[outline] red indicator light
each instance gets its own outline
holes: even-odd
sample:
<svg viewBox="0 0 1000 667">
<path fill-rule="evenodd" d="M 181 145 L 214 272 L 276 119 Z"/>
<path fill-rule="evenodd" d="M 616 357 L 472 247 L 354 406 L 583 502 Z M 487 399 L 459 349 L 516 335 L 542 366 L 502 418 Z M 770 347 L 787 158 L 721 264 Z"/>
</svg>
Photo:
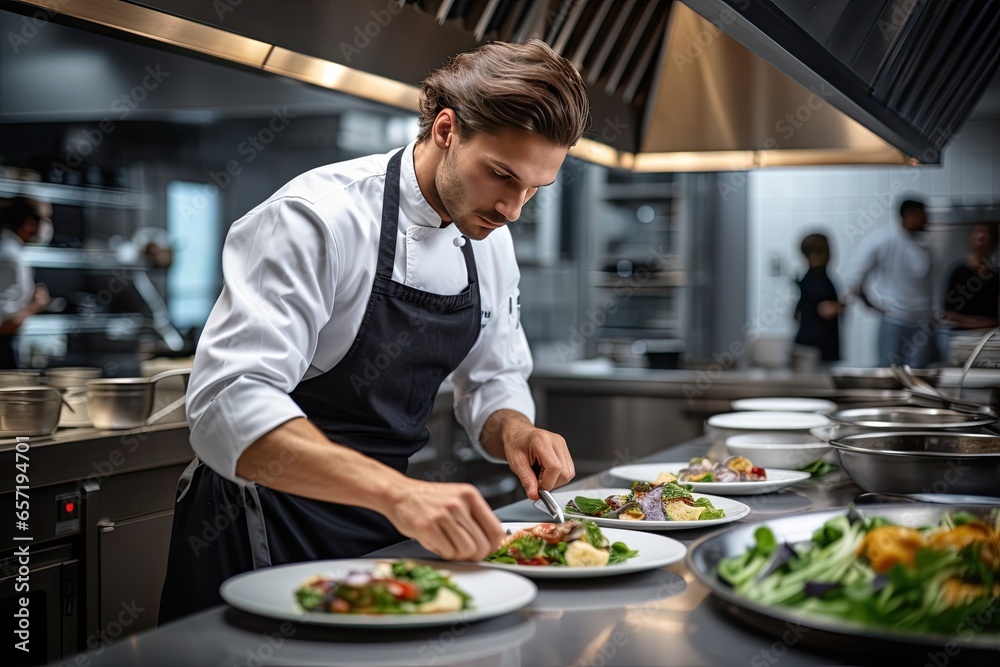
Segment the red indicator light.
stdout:
<svg viewBox="0 0 1000 667">
<path fill-rule="evenodd" d="M 65 511 L 65 512 L 69 513 L 73 512 L 75 508 L 75 504 L 72 502 L 67 502 L 64 507 Z"/>
</svg>

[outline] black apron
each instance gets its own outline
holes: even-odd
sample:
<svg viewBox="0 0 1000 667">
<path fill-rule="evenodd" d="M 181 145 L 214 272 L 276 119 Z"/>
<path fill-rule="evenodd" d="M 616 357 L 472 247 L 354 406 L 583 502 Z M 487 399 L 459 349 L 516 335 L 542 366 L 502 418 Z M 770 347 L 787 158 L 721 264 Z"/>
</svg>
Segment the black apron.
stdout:
<svg viewBox="0 0 1000 667">
<path fill-rule="evenodd" d="M 377 266 L 372 292 L 357 336 L 343 359 L 331 371 L 301 382 L 290 395 L 305 413 L 331 440 L 356 450 L 405 473 L 409 458 L 426 444 L 430 436 L 426 425 L 440 384 L 466 358 L 480 332 L 480 300 L 477 271 L 470 241 L 461 238 L 469 285 L 461 294 L 445 296 L 423 291 L 392 281 L 398 223 L 401 150 L 391 157 L 386 171 Z M 384 517 L 370 510 L 320 501 L 251 484 L 243 487 L 223 478 L 195 458 L 179 480 L 167 571 L 159 612 L 159 624 L 222 603 L 218 588 L 228 577 L 260 567 L 320 559 L 355 558 L 406 539 Z"/>
</svg>

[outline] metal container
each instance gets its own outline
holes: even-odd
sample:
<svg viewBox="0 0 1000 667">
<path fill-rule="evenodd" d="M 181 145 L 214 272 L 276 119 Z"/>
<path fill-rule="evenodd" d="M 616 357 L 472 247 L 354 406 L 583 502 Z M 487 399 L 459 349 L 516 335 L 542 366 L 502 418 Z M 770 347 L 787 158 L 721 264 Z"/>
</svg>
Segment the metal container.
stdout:
<svg viewBox="0 0 1000 667">
<path fill-rule="evenodd" d="M 59 368 L 46 369 L 46 374 L 48 385 L 54 387 L 68 389 L 86 386 L 86 382 L 93 379 L 101 378 L 103 374 L 102 368 L 92 367 L 63 367 Z"/>
<path fill-rule="evenodd" d="M 22 436 L 39 436 L 52 434 L 56 429 L 59 421 L 62 404 L 62 394 L 56 389 L 44 386 L 0 387 L 0 437 L 8 438 Z"/>
<path fill-rule="evenodd" d="M 156 383 L 165 378 L 190 374 L 191 368 L 166 371 L 147 378 L 108 378 L 87 381 L 89 415 L 95 428 L 109 430 L 137 428 L 153 422 L 155 417 L 164 416 L 184 403 L 184 398 L 179 399 L 166 408 L 151 416 L 154 402 Z"/>
<path fill-rule="evenodd" d="M 930 647 L 961 646 L 963 664 L 995 664 L 1000 637 L 993 633 L 967 631 L 961 634 L 947 635 L 879 628 L 864 624 L 806 612 L 781 605 L 764 605 L 737 594 L 732 587 L 718 577 L 718 565 L 721 560 L 743 555 L 755 542 L 754 532 L 764 525 L 770 528 L 778 542 L 793 544 L 807 540 L 830 519 L 848 514 L 846 509 L 809 512 L 761 521 L 743 521 L 724 530 L 710 532 L 689 545 L 685 561 L 689 570 L 713 595 L 727 613 L 776 639 L 775 645 L 788 642 L 790 636 L 804 645 L 823 650 L 843 651 L 845 646 L 860 655 L 886 654 L 886 664 L 894 661 L 926 663 Z M 936 524 L 947 514 L 966 512 L 989 521 L 991 508 L 978 505 L 934 505 L 901 502 L 857 507 L 855 512 L 861 517 L 882 517 L 902 526 L 917 527 Z"/>
<path fill-rule="evenodd" d="M 909 406 L 857 408 L 837 411 L 829 415 L 830 419 L 840 424 L 871 429 L 906 430 L 951 429 L 963 429 L 977 427 L 995 423 L 997 418 L 976 413 L 940 408 Z"/>
<path fill-rule="evenodd" d="M 43 379 L 41 371 L 27 370 L 6 370 L 0 372 L 0 388 L 16 388 L 39 385 L 43 384 Z"/>
<path fill-rule="evenodd" d="M 902 431 L 898 432 L 871 432 L 835 438 L 829 442 L 837 451 L 842 467 L 858 486 L 869 492 L 906 494 L 913 493 L 940 493 L 1000 496 L 1000 437 L 992 434 L 943 431 Z"/>
<path fill-rule="evenodd" d="M 873 368 L 835 368 L 831 370 L 831 377 L 835 387 L 839 389 L 871 389 L 894 390 L 905 389 L 891 367 L 875 367 Z M 911 369 L 912 374 L 933 386 L 937 384 L 941 371 L 940 369 Z"/>
</svg>

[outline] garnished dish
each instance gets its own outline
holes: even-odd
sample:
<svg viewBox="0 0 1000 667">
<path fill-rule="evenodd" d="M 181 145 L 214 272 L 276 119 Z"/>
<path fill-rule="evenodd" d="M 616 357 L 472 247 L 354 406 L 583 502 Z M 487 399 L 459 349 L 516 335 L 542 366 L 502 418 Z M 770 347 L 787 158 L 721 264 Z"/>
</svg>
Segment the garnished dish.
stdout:
<svg viewBox="0 0 1000 667">
<path fill-rule="evenodd" d="M 295 599 L 304 611 L 340 614 L 420 614 L 458 612 L 471 607 L 471 596 L 454 583 L 449 572 L 404 560 L 376 562 L 373 571 L 353 570 L 343 577 L 333 578 L 320 575 L 312 577 L 295 590 Z"/>
<path fill-rule="evenodd" d="M 719 519 L 726 517 L 724 509 L 715 507 L 710 499 L 705 497 L 695 499 L 688 488 L 675 482 L 658 483 L 642 482 L 634 482 L 629 493 L 608 496 L 602 499 L 577 496 L 565 505 L 566 511 L 593 517 L 608 518 L 630 521 L 694 521 Z"/>
<path fill-rule="evenodd" d="M 543 523 L 511 532 L 496 551 L 486 557 L 487 562 L 535 566 L 572 567 L 589 567 L 619 564 L 638 555 L 639 551 L 630 549 L 624 542 L 619 541 L 612 543 L 603 533 L 598 525 L 591 520 L 568 520 L 563 523 Z"/>
<path fill-rule="evenodd" d="M 736 595 L 769 609 L 783 607 L 798 612 L 844 621 L 859 627 L 964 637 L 969 640 L 1000 632 L 1000 614 L 993 613 L 1000 601 L 1000 515 L 995 510 L 988 520 L 963 512 L 944 513 L 935 523 L 917 528 L 907 527 L 875 515 L 851 520 L 846 516 L 836 516 L 823 522 L 807 542 L 780 542 L 768 525 L 757 527 L 753 534 L 756 543 L 741 554 L 718 561 L 717 577 L 731 586 Z"/>
<path fill-rule="evenodd" d="M 614 467 L 609 470 L 611 475 L 631 483 L 638 481 L 656 484 L 676 482 L 688 487 L 691 491 L 731 496 L 770 493 L 784 489 L 809 479 L 811 473 L 772 467 L 765 468 L 745 456 L 732 456 L 722 461 L 717 461 L 707 457 L 697 457 L 686 461 L 659 463 L 632 464 Z"/>
<path fill-rule="evenodd" d="M 652 483 L 656 484 L 676 481 L 685 482 L 719 483 L 736 482 L 751 482 L 768 480 L 765 468 L 754 466 L 750 460 L 742 456 L 731 456 L 723 462 L 713 461 L 707 457 L 696 457 L 691 459 L 688 466 L 674 473 L 668 472 L 661 473 Z"/>
</svg>

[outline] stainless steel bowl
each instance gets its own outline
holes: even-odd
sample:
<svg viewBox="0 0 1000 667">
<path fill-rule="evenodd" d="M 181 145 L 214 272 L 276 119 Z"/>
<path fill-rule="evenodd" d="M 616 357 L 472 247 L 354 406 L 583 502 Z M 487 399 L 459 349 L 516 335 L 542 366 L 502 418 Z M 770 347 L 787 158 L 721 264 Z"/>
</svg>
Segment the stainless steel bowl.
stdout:
<svg viewBox="0 0 1000 667">
<path fill-rule="evenodd" d="M 911 406 L 856 408 L 838 411 L 829 415 L 830 419 L 840 424 L 871 429 L 907 430 L 946 429 L 963 429 L 977 427 L 995 423 L 997 418 L 980 414 L 949 409 Z"/>
<path fill-rule="evenodd" d="M 891 367 L 860 368 L 833 368 L 830 373 L 834 386 L 838 389 L 866 389 L 899 390 L 904 388 Z M 932 386 L 936 386 L 941 372 L 941 369 L 911 369 L 913 375 L 925 381 Z"/>
<path fill-rule="evenodd" d="M 17 388 L 31 386 L 41 385 L 44 380 L 40 371 L 26 370 L 6 370 L 0 372 L 0 388 Z"/>
<path fill-rule="evenodd" d="M 103 373 L 102 368 L 92 367 L 64 367 L 48 369 L 46 372 L 47 381 L 50 386 L 61 388 L 69 388 L 84 387 L 87 381 L 102 377 Z"/>
<path fill-rule="evenodd" d="M 91 420 L 95 428 L 112 430 L 137 428 L 146 425 L 151 418 L 155 394 L 155 386 L 158 381 L 168 377 L 189 375 L 191 369 L 179 369 L 162 372 L 152 377 L 132 378 L 110 378 L 91 380 L 86 383 L 88 395 L 88 409 Z"/>
<path fill-rule="evenodd" d="M 834 438 L 829 442 L 837 451 L 842 467 L 858 486 L 869 492 L 906 494 L 913 493 L 940 493 L 1000 496 L 1000 437 L 991 434 L 942 431 L 902 431 L 898 432 L 872 432 Z"/>
<path fill-rule="evenodd" d="M 51 435 L 56 429 L 59 421 L 62 404 L 62 394 L 56 389 L 44 386 L 0 387 L 0 437 L 8 438 L 22 436 L 32 436 Z"/>
</svg>

